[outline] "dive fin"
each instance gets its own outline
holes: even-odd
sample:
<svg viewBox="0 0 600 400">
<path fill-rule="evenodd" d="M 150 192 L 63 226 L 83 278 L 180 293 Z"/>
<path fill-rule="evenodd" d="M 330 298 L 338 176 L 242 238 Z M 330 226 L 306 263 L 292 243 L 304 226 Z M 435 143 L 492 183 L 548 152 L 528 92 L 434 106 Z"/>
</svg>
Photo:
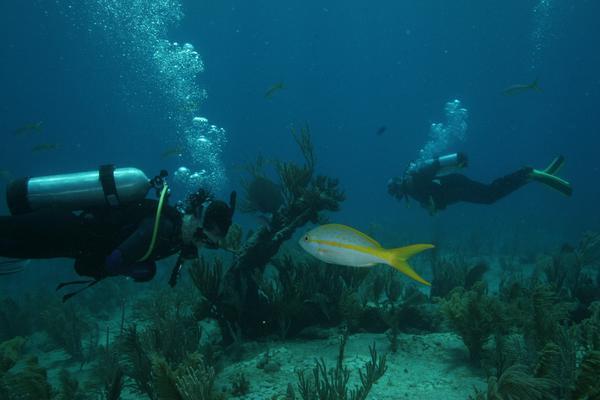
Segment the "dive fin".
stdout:
<svg viewBox="0 0 600 400">
<path fill-rule="evenodd" d="M 429 282 L 425 280 L 414 271 L 407 261 L 413 256 L 425 250 L 433 248 L 434 246 L 430 244 L 417 244 L 404 247 L 387 250 L 386 258 L 389 265 L 395 268 L 412 279 L 427 286 L 432 286 Z"/>
<path fill-rule="evenodd" d="M 567 181 L 560 178 L 552 174 L 550 174 L 544 171 L 533 169 L 530 174 L 530 178 L 546 185 L 558 191 L 567 196 L 572 196 L 572 188 L 571 184 Z"/>
<path fill-rule="evenodd" d="M 8 259 L 4 260 L 0 260 L 0 265 L 16 264 L 25 261 L 22 259 Z"/>
<path fill-rule="evenodd" d="M 545 168 L 543 172 L 544 172 L 551 175 L 556 175 L 564 165 L 565 161 L 564 157 L 561 155 L 559 155 Z"/>
<path fill-rule="evenodd" d="M 19 259 L 9 259 L 5 260 L 0 260 L 0 275 L 11 275 L 20 272 L 24 270 L 23 264 L 19 264 L 27 260 Z"/>
<path fill-rule="evenodd" d="M 6 275 L 10 275 L 18 273 L 23 271 L 24 269 L 22 265 L 18 265 L 14 266 L 8 266 L 10 267 L 2 266 L 0 268 L 0 276 Z"/>
</svg>

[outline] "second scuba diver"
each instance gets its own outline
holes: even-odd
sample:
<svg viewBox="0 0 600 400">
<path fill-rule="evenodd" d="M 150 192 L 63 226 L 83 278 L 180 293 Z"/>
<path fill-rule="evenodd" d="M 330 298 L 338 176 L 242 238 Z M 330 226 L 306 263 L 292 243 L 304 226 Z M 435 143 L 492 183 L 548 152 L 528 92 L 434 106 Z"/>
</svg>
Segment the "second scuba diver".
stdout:
<svg viewBox="0 0 600 400">
<path fill-rule="evenodd" d="M 139 169 L 104 166 L 97 171 L 33 178 L 26 178 L 14 181 L 7 187 L 7 200 L 12 216 L 0 216 L 0 256 L 19 259 L 73 258 L 75 270 L 79 275 L 93 277 L 88 287 L 106 277 L 121 275 L 127 276 L 138 282 L 150 281 L 156 275 L 156 260 L 180 253 L 169 283 L 174 286 L 181 266 L 185 260 L 197 258 L 200 247 L 218 248 L 220 240 L 224 238 L 232 222 L 236 199 L 235 192 L 231 193 L 229 204 L 215 199 L 208 191 L 201 189 L 190 195 L 176 207 L 165 204 L 168 190 L 164 181 L 166 173 L 149 180 Z M 152 188 L 156 189 L 159 200 L 145 199 L 146 194 Z"/>
<path fill-rule="evenodd" d="M 388 193 L 399 200 L 413 197 L 432 215 L 452 204 L 460 202 L 466 202 L 484 204 L 491 204 L 515 191 L 532 181 L 540 182 L 568 196 L 572 194 L 571 184 L 556 175 L 564 164 L 564 156 L 556 157 L 546 169 L 540 170 L 529 167 L 524 167 L 512 173 L 497 179 L 488 185 L 470 179 L 462 174 L 446 172 L 450 169 L 467 167 L 468 161 L 466 155 L 462 153 L 455 153 L 435 158 L 419 163 L 412 163 L 402 177 L 396 177 L 388 180 Z"/>
</svg>

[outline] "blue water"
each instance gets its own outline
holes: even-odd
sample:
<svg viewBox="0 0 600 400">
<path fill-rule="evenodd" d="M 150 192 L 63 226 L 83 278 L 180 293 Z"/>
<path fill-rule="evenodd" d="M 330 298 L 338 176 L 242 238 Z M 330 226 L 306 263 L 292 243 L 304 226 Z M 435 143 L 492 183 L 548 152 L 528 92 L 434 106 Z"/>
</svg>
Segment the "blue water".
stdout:
<svg viewBox="0 0 600 400">
<path fill-rule="evenodd" d="M 164 168 L 172 172 L 184 165 L 223 195 L 240 187 L 241 166 L 259 155 L 301 161 L 289 128 L 308 123 L 312 130 L 320 172 L 340 179 L 348 197 L 341 211 L 330 218 L 365 230 L 373 223 L 394 234 L 383 240 L 427 240 L 434 236 L 466 238 L 478 233 L 493 241 L 514 241 L 524 248 L 576 240 L 585 229 L 599 229 L 598 159 L 600 104 L 599 3 L 595 1 L 519 0 L 488 2 L 428 0 L 424 1 L 248 1 L 244 0 L 184 1 L 41 0 L 0 2 L 0 133 L 0 167 L 16 177 L 92 169 L 103 163 L 141 167 L 149 176 Z M 449 143 L 447 151 L 466 151 L 470 157 L 468 176 L 486 181 L 526 165 L 542 167 L 557 154 L 564 154 L 568 162 L 562 173 L 574 186 L 573 198 L 566 198 L 534 183 L 492 206 L 457 205 L 432 218 L 413 201 L 409 209 L 386 194 L 386 180 L 401 173 L 427 142 L 431 124 L 445 121 L 444 104 L 457 98 L 468 111 L 466 138 Z M 531 82 L 538 77 L 542 91 L 504 97 L 501 90 L 513 84 Z M 15 136 L 15 128 L 43 120 L 43 133 Z M 161 158 L 163 151 L 180 146 L 185 147 L 184 157 Z M 32 152 L 31 147 L 40 143 L 58 143 L 56 151 Z M 277 81 L 285 85 L 268 100 L 263 94 Z M 191 122 L 194 115 L 209 120 L 201 129 Z M 237 218 L 247 226 L 257 222 L 249 215 Z M 192 183 L 182 182 L 176 194 L 182 195 Z M 162 61 L 168 71 L 155 72 Z M 380 126 L 388 127 L 382 135 L 375 135 Z M 177 63 L 182 70 L 168 69 Z"/>
</svg>

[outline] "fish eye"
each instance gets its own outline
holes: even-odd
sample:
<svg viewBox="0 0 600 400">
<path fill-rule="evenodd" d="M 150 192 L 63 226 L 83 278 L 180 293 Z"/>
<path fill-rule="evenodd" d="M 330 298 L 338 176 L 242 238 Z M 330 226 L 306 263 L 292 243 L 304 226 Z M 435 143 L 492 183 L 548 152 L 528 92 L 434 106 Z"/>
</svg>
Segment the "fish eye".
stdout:
<svg viewBox="0 0 600 400">
<path fill-rule="evenodd" d="M 310 240 L 309 239 L 307 235 L 304 237 L 305 242 L 306 241 Z"/>
</svg>

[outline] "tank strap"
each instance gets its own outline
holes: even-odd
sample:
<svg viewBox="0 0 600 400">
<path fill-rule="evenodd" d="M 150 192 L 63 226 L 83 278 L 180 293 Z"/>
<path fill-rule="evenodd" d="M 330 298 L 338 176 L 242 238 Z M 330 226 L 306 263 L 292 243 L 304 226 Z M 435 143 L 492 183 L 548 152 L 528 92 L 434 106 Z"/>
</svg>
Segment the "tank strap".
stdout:
<svg viewBox="0 0 600 400">
<path fill-rule="evenodd" d="M 8 207 L 12 215 L 24 214 L 32 211 L 31 207 L 28 200 L 28 189 L 29 177 L 25 177 L 13 181 L 8 184 L 6 192 L 6 198 Z"/>
<path fill-rule="evenodd" d="M 149 247 L 147 251 L 142 258 L 139 259 L 138 262 L 142 262 L 147 260 L 149 258 L 153 251 L 156 243 L 161 216 L 165 198 L 168 191 L 168 187 L 165 183 L 161 192 L 160 197 L 157 208 L 155 217 L 155 221 L 153 229 L 151 242 Z"/>
<path fill-rule="evenodd" d="M 117 191 L 114 175 L 115 166 L 111 164 L 106 165 L 99 166 L 99 177 L 103 190 L 106 202 L 109 206 L 114 207 L 118 206 L 120 202 Z"/>
</svg>

